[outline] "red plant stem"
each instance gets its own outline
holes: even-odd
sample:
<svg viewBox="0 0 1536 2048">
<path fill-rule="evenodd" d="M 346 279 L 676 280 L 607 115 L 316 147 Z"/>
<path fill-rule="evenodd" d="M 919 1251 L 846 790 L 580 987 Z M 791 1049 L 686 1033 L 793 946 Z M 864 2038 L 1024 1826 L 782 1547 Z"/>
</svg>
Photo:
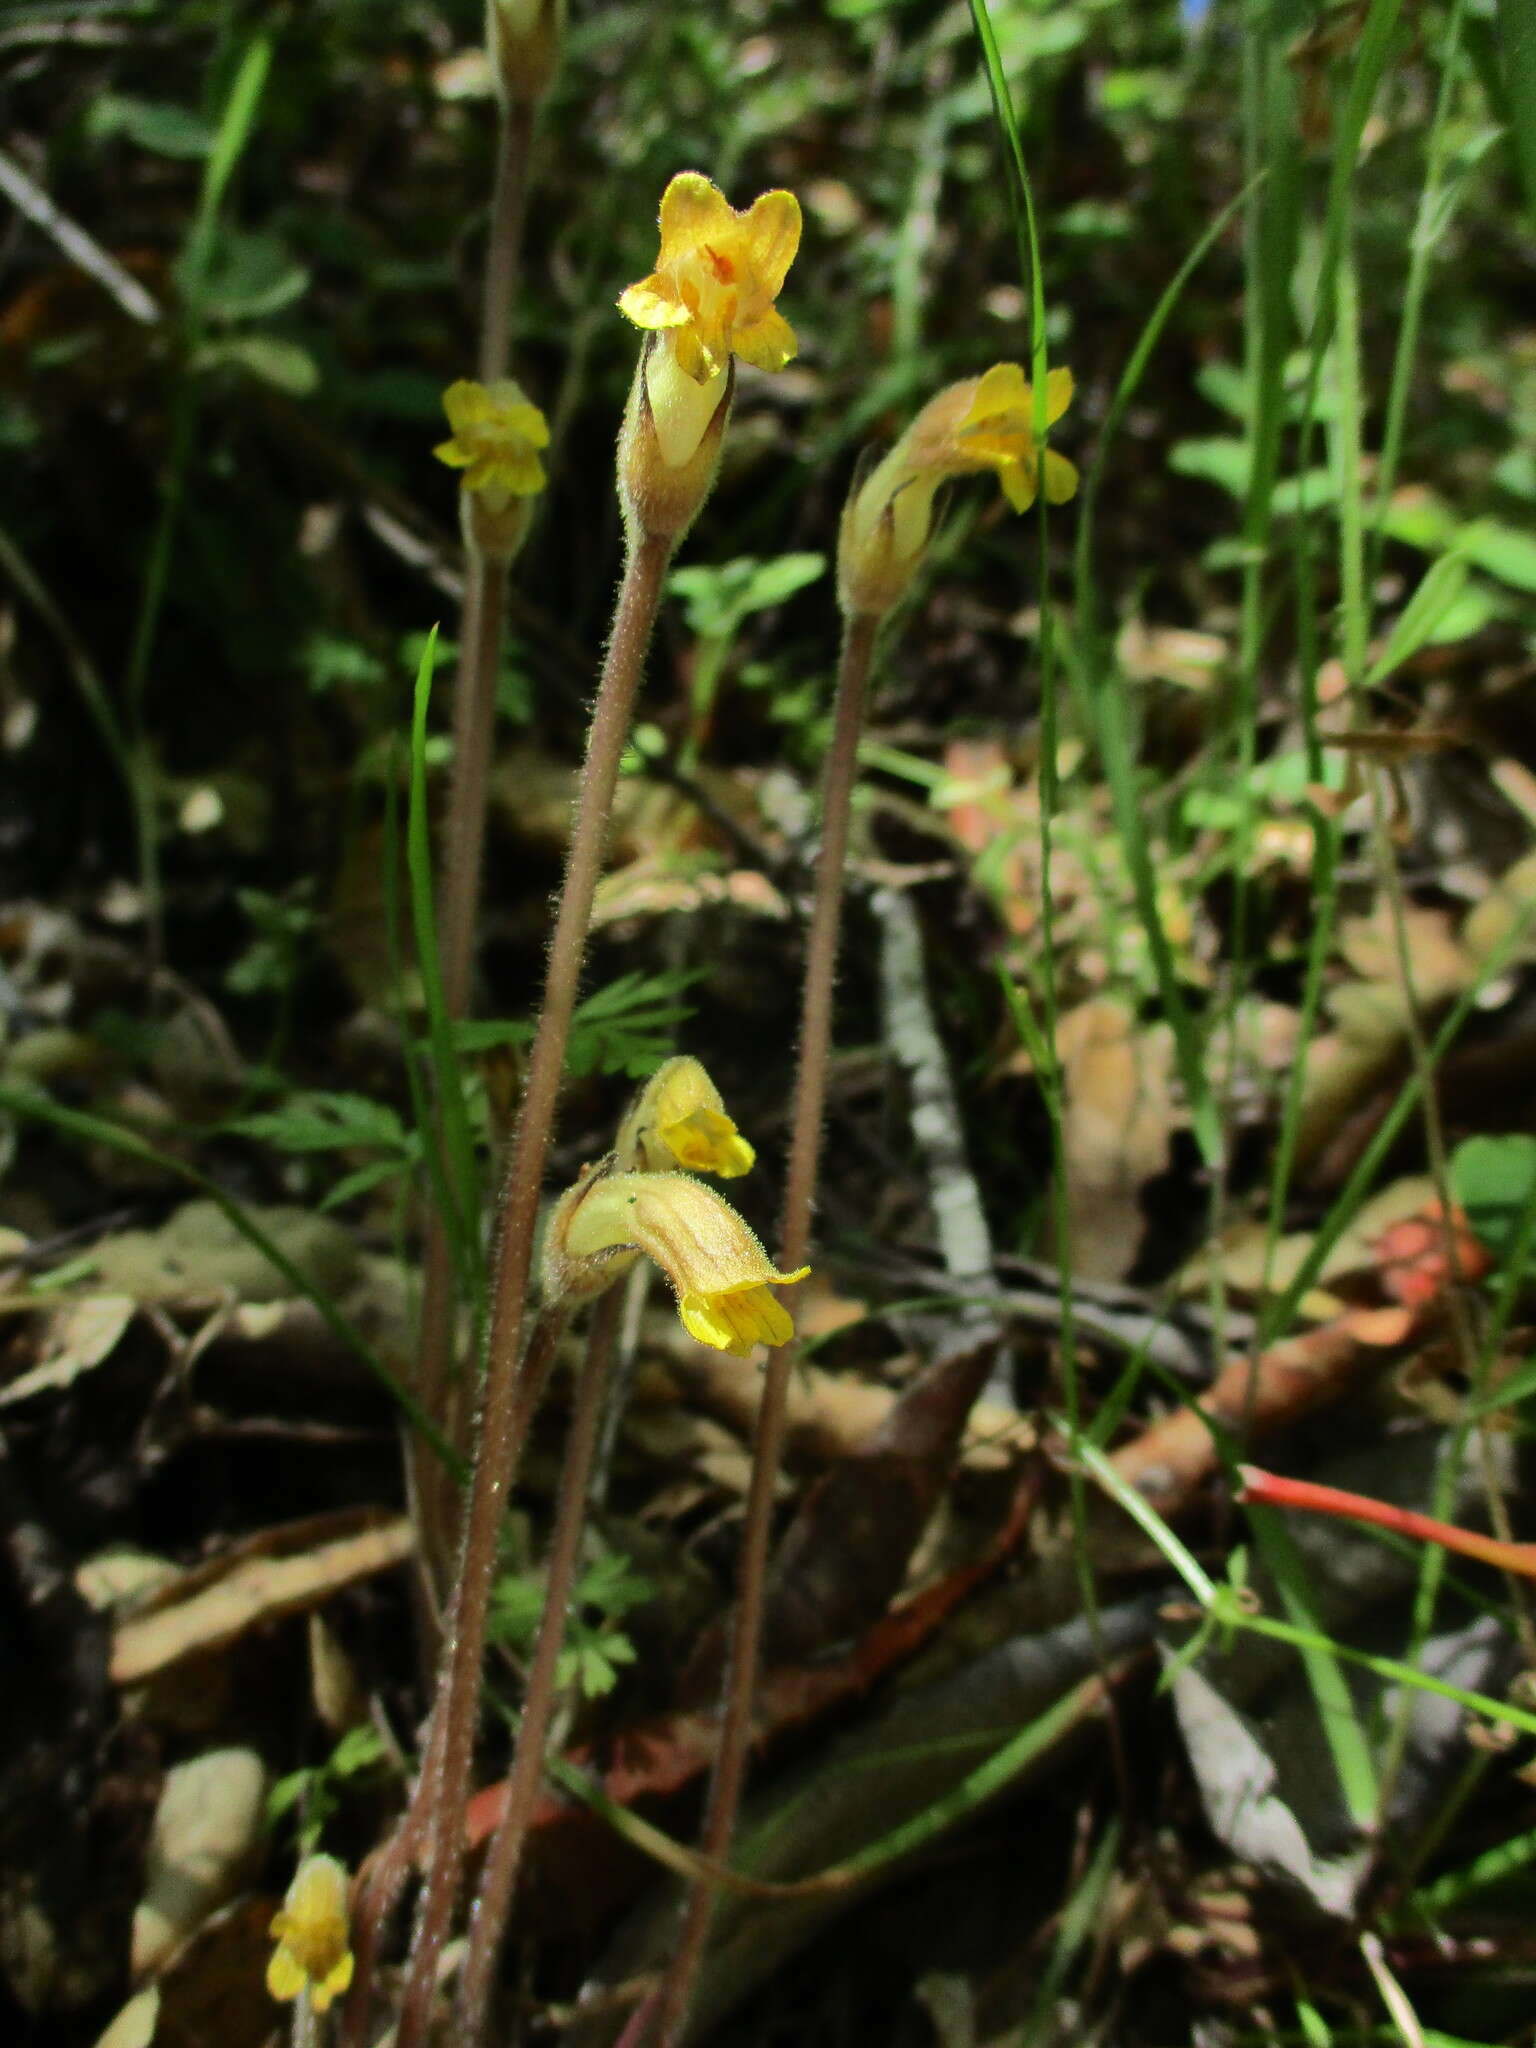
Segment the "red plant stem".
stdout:
<svg viewBox="0 0 1536 2048">
<path fill-rule="evenodd" d="M 603 862 L 609 818 L 634 702 L 672 548 L 670 537 L 639 540 L 627 560 L 589 734 L 539 1019 L 528 1067 L 522 1109 L 504 1184 L 478 1452 L 470 1488 L 460 1572 L 436 1702 L 444 1725 L 442 1769 L 430 1793 L 429 1859 L 400 2018 L 396 2048 L 424 2048 L 435 1987 L 437 1960 L 450 1923 L 464 1856 L 463 1814 L 468 1792 L 488 1610 L 515 1449 L 509 1429 L 516 1410 L 519 1353 L 538 1206 L 594 897 Z"/>
<path fill-rule="evenodd" d="M 1236 1496 L 1239 1503 L 1289 1508 L 1366 1522 L 1419 1541 L 1429 1542 L 1512 1573 L 1536 1579 L 1536 1543 L 1509 1542 L 1454 1526 L 1414 1511 L 1342 1489 L 1276 1475 L 1246 1464 L 1237 1467 L 1243 1486 Z"/>
<path fill-rule="evenodd" d="M 494 745 L 495 706 L 510 564 L 507 559 L 488 557 L 472 544 L 468 550 L 453 717 L 453 775 L 443 829 L 437 933 L 446 1013 L 455 1022 L 468 1015 L 473 983 L 490 764 Z M 478 365 L 480 380 L 489 384 L 508 376 L 511 325 L 527 192 L 534 107 L 513 99 L 501 106 L 482 304 Z M 451 1412 L 457 1284 L 444 1220 L 434 1208 L 427 1226 L 416 1379 L 421 1404 L 460 1448 L 464 1421 Z M 421 1548 L 429 1586 L 439 1593 L 452 1541 L 457 1496 L 451 1480 L 416 1445 L 413 1449 L 412 1491 L 421 1516 Z"/>
<path fill-rule="evenodd" d="M 817 1185 L 851 807 L 866 692 L 879 618 L 855 614 L 845 625 L 834 710 L 834 730 L 824 778 L 821 845 L 803 978 L 801 1030 L 780 1242 L 780 1264 L 790 1270 L 805 1263 Z M 729 1857 L 744 1780 L 758 1670 L 773 1510 L 796 1347 L 790 1343 L 769 1355 L 755 1432 L 752 1469 L 743 1531 L 739 1598 L 726 1679 L 719 1744 L 700 1844 L 703 1856 L 718 1864 Z M 678 1946 L 661 1993 L 658 2039 L 671 2048 L 680 2040 L 715 1909 L 716 1886 L 702 1875 L 690 1891 Z"/>
<path fill-rule="evenodd" d="M 424 1738 L 421 1766 L 412 1799 L 392 1838 L 376 1856 L 372 1871 L 360 1885 L 353 1912 L 354 1977 L 343 2016 L 342 2037 L 345 2048 L 361 2048 L 365 2037 L 373 1968 L 383 1931 L 415 1865 L 429 1844 L 435 1797 L 443 1776 L 447 1730 L 441 1689 Z M 517 1468 L 568 1321 L 567 1311 L 557 1306 L 543 1310 L 535 1322 L 519 1365 L 507 1432 L 508 1486 Z M 455 1617 L 450 1610 L 448 1640 L 452 1643 Z"/>
<path fill-rule="evenodd" d="M 557 1674 L 577 1572 L 586 1516 L 588 1487 L 603 1415 L 617 1330 L 623 1311 L 623 1290 L 612 1285 L 594 1306 L 568 1439 L 547 1569 L 544 1609 L 529 1674 L 501 1823 L 493 1839 L 471 1917 L 469 1943 L 460 1983 L 452 2038 L 465 2044 L 486 2040 L 497 1965 L 506 1930 L 527 1833 L 540 1790 L 549 1729 L 557 1697 Z"/>
</svg>

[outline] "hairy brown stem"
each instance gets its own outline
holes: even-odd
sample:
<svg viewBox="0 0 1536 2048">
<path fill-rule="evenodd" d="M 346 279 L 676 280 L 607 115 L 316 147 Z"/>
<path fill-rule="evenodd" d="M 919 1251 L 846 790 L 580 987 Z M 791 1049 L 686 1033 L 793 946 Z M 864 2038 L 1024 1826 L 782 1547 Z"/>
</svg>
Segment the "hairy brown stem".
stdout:
<svg viewBox="0 0 1536 2048">
<path fill-rule="evenodd" d="M 443 831 L 437 931 L 446 1014 L 454 1021 L 467 1017 L 472 995 L 490 765 L 494 744 L 495 704 L 507 595 L 508 559 L 488 556 L 471 543 L 468 554 L 453 721 L 453 777 Z M 525 210 L 534 110 L 528 102 L 514 99 L 501 107 L 481 319 L 478 375 L 488 384 L 508 374 L 511 322 Z M 422 1405 L 435 1420 L 448 1423 L 458 1288 L 444 1218 L 434 1210 L 428 1222 L 419 1331 L 417 1386 Z M 428 1586 L 439 1596 L 451 1546 L 456 1496 L 451 1480 L 415 1445 L 412 1492 L 422 1514 L 421 1545 Z"/>
<path fill-rule="evenodd" d="M 818 1176 L 851 805 L 864 705 L 879 618 L 855 613 L 846 623 L 837 684 L 833 736 L 824 777 L 821 844 L 803 974 L 802 1014 L 791 1138 L 780 1237 L 780 1263 L 788 1270 L 805 1263 Z M 721 1864 L 729 1855 L 745 1776 L 761 1637 L 775 1489 L 782 1453 L 790 1380 L 797 1348 L 792 1344 L 774 1349 L 768 1360 L 754 1440 L 753 1461 L 743 1530 L 739 1598 L 726 1677 L 719 1742 L 700 1844 L 703 1857 Z M 657 2038 L 669 2048 L 682 2038 L 693 1987 L 714 1914 L 716 1887 L 702 1876 L 690 1891 L 677 1950 L 662 1990 Z"/>
<path fill-rule="evenodd" d="M 502 106 L 483 294 L 479 378 L 485 384 L 507 377 L 510 358 L 511 317 L 516 291 L 529 178 L 529 165 L 535 109 L 528 101 L 515 97 Z"/>
<path fill-rule="evenodd" d="M 636 692 L 671 553 L 671 538 L 647 537 L 636 544 L 627 561 L 588 740 L 536 1036 L 530 1057 L 522 1109 L 504 1184 L 478 1453 L 469 1493 L 461 1567 L 436 1703 L 445 1729 L 442 1769 L 431 1793 L 428 1866 L 397 2038 L 397 2048 L 420 2048 L 426 2037 L 440 1950 L 451 1918 L 464 1856 L 463 1816 L 471 1765 L 488 1607 L 511 1476 L 510 1422 L 515 1409 L 518 1359 L 539 1199 L 593 902 L 605 852 L 608 820 Z"/>
<path fill-rule="evenodd" d="M 485 2041 L 497 1967 L 529 1826 L 539 1794 L 549 1729 L 557 1697 L 557 1677 L 586 1519 L 588 1486 L 600 1430 L 624 1296 L 623 1288 L 612 1286 L 594 1306 L 568 1439 L 547 1569 L 544 1610 L 531 1664 L 507 1790 L 505 1811 L 491 1845 L 471 1919 L 468 1950 L 459 1987 L 453 2038 L 466 2044 Z"/>
<path fill-rule="evenodd" d="M 373 1968 L 384 1929 L 417 1863 L 428 1849 L 436 1799 L 444 1774 L 449 1727 L 440 1694 L 425 1735 L 421 1766 L 411 1801 L 394 1834 L 373 1861 L 373 1867 L 361 1883 L 353 1912 L 354 1979 L 343 2017 L 343 2048 L 363 2048 Z M 510 1404 L 504 1454 L 508 1467 L 508 1487 L 517 1468 L 569 1318 L 563 1307 L 549 1307 L 537 1316 L 520 1362 Z M 450 1646 L 457 1619 L 451 1609 L 448 1618 Z"/>
</svg>

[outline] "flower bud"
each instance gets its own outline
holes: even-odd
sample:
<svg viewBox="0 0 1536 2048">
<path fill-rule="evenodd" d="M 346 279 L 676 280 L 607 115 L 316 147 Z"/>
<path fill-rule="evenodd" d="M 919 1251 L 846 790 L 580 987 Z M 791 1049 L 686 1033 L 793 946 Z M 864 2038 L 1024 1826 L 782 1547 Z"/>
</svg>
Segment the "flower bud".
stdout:
<svg viewBox="0 0 1536 2048">
<path fill-rule="evenodd" d="M 565 0 L 486 0 L 486 42 L 497 93 L 504 102 L 536 103 L 545 94 L 559 65 L 566 13 Z"/>
</svg>

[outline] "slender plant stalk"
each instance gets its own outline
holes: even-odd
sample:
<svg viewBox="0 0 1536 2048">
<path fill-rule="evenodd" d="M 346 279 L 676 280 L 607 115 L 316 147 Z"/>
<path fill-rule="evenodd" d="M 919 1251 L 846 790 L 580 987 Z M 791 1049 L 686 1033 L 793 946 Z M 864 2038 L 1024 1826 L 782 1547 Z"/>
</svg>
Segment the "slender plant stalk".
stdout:
<svg viewBox="0 0 1536 2048">
<path fill-rule="evenodd" d="M 424 1856 L 435 1794 L 445 1768 L 447 1725 L 439 1700 L 427 1727 L 420 1770 L 412 1800 L 396 1831 L 361 1880 L 352 1915 L 354 1979 L 343 2017 L 342 2038 L 347 2048 L 361 2048 L 365 2038 L 372 1974 L 382 1934 L 417 1862 Z M 553 1305 L 541 1312 L 534 1323 L 517 1372 L 504 1453 L 511 1478 L 516 1471 L 568 1321 L 565 1309 Z"/>
<path fill-rule="evenodd" d="M 443 831 L 438 929 L 445 1008 L 450 1021 L 467 1017 L 472 995 L 490 767 L 509 564 L 469 546 L 454 705 L 452 783 Z M 535 108 L 525 99 L 500 101 L 497 153 L 483 291 L 478 366 L 481 382 L 492 383 L 508 375 L 512 312 L 517 283 Z M 452 1441 L 463 1436 L 463 1420 L 451 1415 L 457 1287 L 446 1224 L 434 1209 L 428 1222 L 418 1349 L 417 1392 L 427 1412 L 444 1423 Z M 423 1515 L 422 1548 L 429 1582 L 440 1582 L 449 1556 L 456 1492 L 443 1474 L 425 1464 L 417 1450 L 414 1491 Z"/>
<path fill-rule="evenodd" d="M 801 1030 L 780 1242 L 780 1263 L 790 1270 L 805 1262 L 818 1176 L 851 805 L 858 748 L 878 618 L 854 614 L 845 627 L 836 694 L 833 737 L 825 771 L 821 846 L 804 968 Z M 797 1348 L 792 1344 L 777 1348 L 769 1356 L 755 1433 L 752 1470 L 743 1531 L 740 1591 L 726 1680 L 718 1749 L 700 1845 L 703 1857 L 720 1864 L 729 1856 L 745 1776 L 764 1610 L 774 1494 L 781 1459 L 790 1382 Z M 702 1876 L 690 1891 L 678 1946 L 661 1995 L 657 2037 L 668 2048 L 680 2040 L 714 1912 L 716 1887 Z"/>
<path fill-rule="evenodd" d="M 490 2039 L 488 2025 L 498 1963 L 529 1825 L 541 1785 L 546 1745 L 557 1696 L 557 1671 L 577 1574 L 591 1472 L 601 1428 L 617 1332 L 623 1314 L 625 1289 L 612 1285 L 594 1305 L 570 1428 L 548 1563 L 543 1612 L 530 1670 L 507 1788 L 506 1808 L 493 1840 L 471 1918 L 468 1951 L 460 1980 L 453 2038 L 468 2044 Z"/>
<path fill-rule="evenodd" d="M 517 288 L 535 110 L 531 102 L 518 98 L 503 103 L 499 131 L 483 297 L 479 374 L 481 382 L 490 383 L 506 376 L 510 359 L 511 316 Z"/>
<path fill-rule="evenodd" d="M 626 565 L 588 740 L 537 1032 L 531 1053 L 522 1110 L 504 1185 L 478 1452 L 469 1495 L 461 1566 L 434 1711 L 443 1723 L 441 1768 L 428 1791 L 428 1865 L 397 2037 L 397 2048 L 421 2048 L 427 2037 L 438 1956 L 451 1919 L 464 1857 L 463 1814 L 470 1774 L 488 1610 L 516 1448 L 509 1430 L 517 1409 L 519 1356 L 539 1199 L 593 902 L 605 852 L 608 820 L 639 681 L 673 545 L 671 537 L 646 537 L 633 548 Z"/>
</svg>

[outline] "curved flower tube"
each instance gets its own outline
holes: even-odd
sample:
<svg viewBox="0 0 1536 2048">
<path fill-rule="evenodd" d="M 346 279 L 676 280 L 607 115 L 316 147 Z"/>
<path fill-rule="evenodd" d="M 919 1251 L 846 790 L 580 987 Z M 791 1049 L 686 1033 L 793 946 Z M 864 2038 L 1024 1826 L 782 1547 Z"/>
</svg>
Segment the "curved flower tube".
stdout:
<svg viewBox="0 0 1536 2048">
<path fill-rule="evenodd" d="M 793 1336 L 793 1321 L 770 1288 L 803 1280 L 811 1269 L 778 1273 L 743 1218 L 707 1185 L 682 1172 L 619 1172 L 598 1168 L 564 1196 L 550 1222 L 545 1251 L 546 1286 L 552 1294 L 573 1300 L 602 1291 L 640 1252 L 655 1261 L 672 1285 L 684 1328 L 702 1344 L 747 1358 L 757 1344 L 782 1345 Z"/>
<path fill-rule="evenodd" d="M 851 614 L 883 615 L 904 595 L 931 537 L 934 498 L 941 485 L 956 476 L 992 470 L 1013 510 L 1026 511 L 1042 488 L 1048 503 L 1063 503 L 1075 493 L 1079 474 L 1065 457 L 1035 444 L 1033 390 L 1018 363 L 998 363 L 982 375 L 946 387 L 922 410 L 888 454 L 853 489 L 844 512 L 839 542 L 839 587 L 844 609 Z M 1072 372 L 1064 368 L 1049 372 L 1046 388 L 1046 424 L 1054 424 L 1066 410 L 1073 394 Z"/>
</svg>

